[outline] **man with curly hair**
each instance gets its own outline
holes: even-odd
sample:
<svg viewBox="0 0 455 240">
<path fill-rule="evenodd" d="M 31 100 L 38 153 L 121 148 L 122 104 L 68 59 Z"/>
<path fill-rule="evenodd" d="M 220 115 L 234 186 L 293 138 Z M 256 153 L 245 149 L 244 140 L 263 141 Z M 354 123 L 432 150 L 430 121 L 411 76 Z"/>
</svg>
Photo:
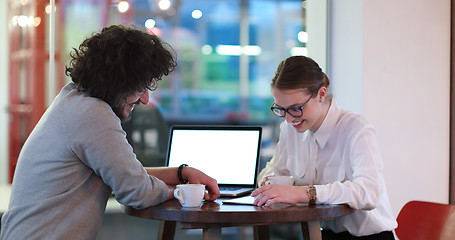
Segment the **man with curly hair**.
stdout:
<svg viewBox="0 0 455 240">
<path fill-rule="evenodd" d="M 149 90 L 154 90 L 162 76 L 171 73 L 176 66 L 175 56 L 171 48 L 158 37 L 133 28 L 114 25 L 106 28 L 86 39 L 77 49 L 73 49 L 71 62 L 66 68 L 66 73 L 73 81 L 64 87 L 44 114 L 28 138 L 21 151 L 14 176 L 9 209 L 3 216 L 1 223 L 1 239 L 94 239 L 100 227 L 108 199 L 113 191 L 118 202 L 122 204 L 140 209 L 155 205 L 172 198 L 175 185 L 181 182 L 201 183 L 207 186 L 206 200 L 214 200 L 220 195 L 216 181 L 198 170 L 187 166 L 180 168 L 181 173 L 178 177 L 177 168 L 144 168 L 136 158 L 121 126 L 121 122 L 128 120 L 135 105 L 149 103 Z"/>
</svg>

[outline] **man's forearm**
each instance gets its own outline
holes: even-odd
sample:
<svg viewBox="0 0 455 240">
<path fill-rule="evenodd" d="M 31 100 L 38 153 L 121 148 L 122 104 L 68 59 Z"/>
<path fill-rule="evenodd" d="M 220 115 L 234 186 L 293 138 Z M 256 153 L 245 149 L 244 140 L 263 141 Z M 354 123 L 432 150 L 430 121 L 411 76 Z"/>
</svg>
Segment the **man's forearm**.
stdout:
<svg viewBox="0 0 455 240">
<path fill-rule="evenodd" d="M 180 184 L 177 173 L 178 168 L 176 167 L 145 167 L 146 170 L 148 174 L 154 176 L 163 181 L 167 184 L 170 185 L 175 185 Z"/>
</svg>

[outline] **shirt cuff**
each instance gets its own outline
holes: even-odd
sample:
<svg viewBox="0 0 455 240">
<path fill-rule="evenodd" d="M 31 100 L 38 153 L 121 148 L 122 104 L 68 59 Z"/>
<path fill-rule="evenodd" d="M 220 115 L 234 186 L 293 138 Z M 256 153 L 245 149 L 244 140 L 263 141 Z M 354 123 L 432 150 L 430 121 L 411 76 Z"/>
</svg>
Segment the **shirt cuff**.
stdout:
<svg viewBox="0 0 455 240">
<path fill-rule="evenodd" d="M 328 190 L 328 186 L 324 185 L 314 185 L 314 186 L 316 190 L 316 194 L 317 198 L 316 199 L 316 204 L 324 204 L 329 203 L 328 195 L 329 197 Z"/>
</svg>

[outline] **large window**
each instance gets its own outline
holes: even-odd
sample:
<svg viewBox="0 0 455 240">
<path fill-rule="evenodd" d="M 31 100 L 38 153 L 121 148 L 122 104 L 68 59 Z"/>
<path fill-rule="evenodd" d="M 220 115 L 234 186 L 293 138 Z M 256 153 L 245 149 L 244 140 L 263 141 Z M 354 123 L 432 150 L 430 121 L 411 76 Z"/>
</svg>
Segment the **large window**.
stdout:
<svg viewBox="0 0 455 240">
<path fill-rule="evenodd" d="M 270 117 L 268 107 L 271 102 L 269 84 L 271 78 L 279 60 L 290 55 L 292 50 L 298 47 L 303 47 L 304 43 L 298 42 L 297 35 L 303 28 L 303 10 L 299 1 L 213 1 L 183 1 L 176 13 L 176 17 L 156 21 L 158 29 L 162 30 L 164 39 L 168 39 L 177 51 L 179 58 L 179 69 L 178 74 L 172 76 L 155 95 L 161 102 L 161 107 L 166 117 L 175 120 L 186 119 L 220 121 L 265 121 Z"/>
<path fill-rule="evenodd" d="M 306 44 L 308 37 L 306 33 L 305 3 L 300 0 L 170 0 L 93 1 L 64 1 L 64 29 L 66 52 L 78 45 L 85 36 L 105 25 L 116 24 L 134 24 L 160 36 L 174 48 L 178 57 L 178 68 L 174 73 L 161 81 L 158 89 L 151 94 L 153 101 L 162 112 L 166 120 L 172 123 L 205 122 L 226 123 L 238 122 L 243 123 L 266 123 L 272 120 L 269 109 L 272 102 L 270 91 L 270 81 L 279 62 L 290 55 L 307 55 Z"/>
</svg>

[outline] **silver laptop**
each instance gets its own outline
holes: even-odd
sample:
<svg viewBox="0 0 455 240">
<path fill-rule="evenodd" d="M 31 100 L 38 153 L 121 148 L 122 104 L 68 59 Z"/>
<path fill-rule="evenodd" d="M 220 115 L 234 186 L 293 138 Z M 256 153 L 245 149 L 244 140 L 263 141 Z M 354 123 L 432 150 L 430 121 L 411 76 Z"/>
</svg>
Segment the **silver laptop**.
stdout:
<svg viewBox="0 0 455 240">
<path fill-rule="evenodd" d="M 229 125 L 217 126 L 209 125 L 205 126 L 185 125 L 177 125 L 171 127 L 170 132 L 166 165 L 172 167 L 177 167 L 183 164 L 187 164 L 202 171 L 209 176 L 215 178 L 220 186 L 221 196 L 227 196 L 232 197 L 245 195 L 251 192 L 255 188 L 259 162 L 262 131 L 262 128 L 258 126 L 249 126 Z"/>
</svg>

